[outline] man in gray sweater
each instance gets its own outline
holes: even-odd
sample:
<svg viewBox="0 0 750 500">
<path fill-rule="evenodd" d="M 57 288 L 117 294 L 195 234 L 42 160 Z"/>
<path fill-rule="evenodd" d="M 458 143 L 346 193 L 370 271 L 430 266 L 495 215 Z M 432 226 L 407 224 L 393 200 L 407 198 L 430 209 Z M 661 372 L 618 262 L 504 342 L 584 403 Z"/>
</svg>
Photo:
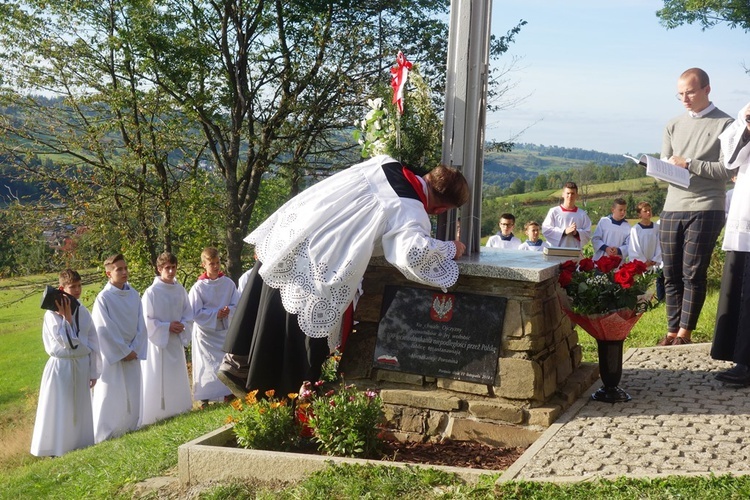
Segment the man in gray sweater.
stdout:
<svg viewBox="0 0 750 500">
<path fill-rule="evenodd" d="M 685 70 L 678 80 L 677 96 L 688 112 L 670 121 L 665 129 L 661 154 L 663 159 L 690 172 L 690 183 L 687 189 L 670 183 L 660 223 L 660 239 L 664 269 L 668 333 L 658 344 L 663 346 L 689 344 L 706 296 L 707 270 L 716 241 L 725 221 L 724 211 L 726 184 L 730 176 L 720 160 L 721 153 L 719 135 L 734 119 L 717 108 L 709 99 L 710 87 L 708 74 L 699 68 Z"/>
</svg>

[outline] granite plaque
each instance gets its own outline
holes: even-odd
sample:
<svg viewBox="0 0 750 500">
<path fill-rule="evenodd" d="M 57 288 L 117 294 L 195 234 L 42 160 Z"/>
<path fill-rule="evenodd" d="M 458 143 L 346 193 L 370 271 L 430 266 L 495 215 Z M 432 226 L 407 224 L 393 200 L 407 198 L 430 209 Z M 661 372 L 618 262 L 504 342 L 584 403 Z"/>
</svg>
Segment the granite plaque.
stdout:
<svg viewBox="0 0 750 500">
<path fill-rule="evenodd" d="M 386 286 L 384 294 L 373 365 L 379 368 L 485 384 L 494 384 L 497 369 L 504 316 L 507 298 L 465 293 L 445 293 L 426 289 L 398 286 Z"/>
</svg>

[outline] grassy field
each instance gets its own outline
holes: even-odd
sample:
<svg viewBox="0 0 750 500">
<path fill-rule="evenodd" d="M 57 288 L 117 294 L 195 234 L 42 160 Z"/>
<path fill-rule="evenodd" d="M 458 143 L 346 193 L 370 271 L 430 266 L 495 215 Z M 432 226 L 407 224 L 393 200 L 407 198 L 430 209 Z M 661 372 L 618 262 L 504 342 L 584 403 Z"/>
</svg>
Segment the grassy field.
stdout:
<svg viewBox="0 0 750 500">
<path fill-rule="evenodd" d="M 580 187 L 579 191 L 579 199 L 582 200 L 589 198 L 612 198 L 629 193 L 640 193 L 652 187 L 656 181 L 648 176 L 636 179 L 621 180 L 616 182 L 589 185 Z M 522 205 L 544 205 L 548 207 L 553 206 L 559 202 L 561 194 L 561 189 L 557 188 L 544 191 L 536 191 L 502 197 L 503 199 L 507 198 L 511 198 Z M 582 205 L 581 201 L 577 204 Z"/>
<path fill-rule="evenodd" d="M 223 424 L 228 413 L 226 405 L 213 405 L 202 411 L 197 410 L 144 428 L 128 435 L 53 459 L 32 457 L 28 452 L 40 379 L 47 357 L 43 350 L 40 333 L 42 312 L 39 306 L 41 285 L 55 281 L 49 276 L 17 281 L 0 280 L 0 335 L 3 354 L 0 358 L 2 381 L 0 402 L 0 499 L 53 498 L 131 498 L 134 484 L 151 477 L 175 474 L 178 446 Z M 544 498 L 575 499 L 606 498 L 619 499 L 644 498 L 747 498 L 750 494 L 750 479 L 725 477 L 697 478 L 679 477 L 655 480 L 628 479 L 564 485 L 519 482 L 496 486 L 491 475 L 479 485 L 468 486 L 453 476 L 431 470 L 413 469 L 400 470 L 385 466 L 369 467 L 333 467 L 305 479 L 290 477 L 290 483 L 271 486 L 231 482 L 210 487 L 201 493 L 200 498 L 232 499 L 243 498 L 333 499 L 338 498 Z M 626 347 L 651 346 L 664 334 L 664 307 L 660 306 L 641 319 L 626 342 Z M 697 341 L 707 341 L 711 339 L 717 296 L 711 292 L 695 335 Z M 579 336 L 587 360 L 596 361 L 595 341 L 582 331 Z M 84 302 L 89 306 L 101 283 L 87 286 Z M 175 498 L 182 498 L 187 492 L 171 491 Z"/>
</svg>

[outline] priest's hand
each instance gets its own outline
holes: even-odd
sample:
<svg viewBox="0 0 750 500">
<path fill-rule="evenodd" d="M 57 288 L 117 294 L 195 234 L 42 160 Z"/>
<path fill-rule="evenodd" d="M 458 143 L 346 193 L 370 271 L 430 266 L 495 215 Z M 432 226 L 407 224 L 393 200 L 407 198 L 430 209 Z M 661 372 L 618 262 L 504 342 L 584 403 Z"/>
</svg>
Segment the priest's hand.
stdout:
<svg viewBox="0 0 750 500">
<path fill-rule="evenodd" d="M 136 360 L 137 358 L 137 354 L 133 351 L 131 351 L 128 355 L 121 359 L 124 361 L 129 361 Z"/>
<path fill-rule="evenodd" d="M 466 248 L 464 244 L 460 241 L 459 240 L 455 240 L 454 242 L 456 250 L 453 260 L 461 258 L 465 252 Z"/>
</svg>

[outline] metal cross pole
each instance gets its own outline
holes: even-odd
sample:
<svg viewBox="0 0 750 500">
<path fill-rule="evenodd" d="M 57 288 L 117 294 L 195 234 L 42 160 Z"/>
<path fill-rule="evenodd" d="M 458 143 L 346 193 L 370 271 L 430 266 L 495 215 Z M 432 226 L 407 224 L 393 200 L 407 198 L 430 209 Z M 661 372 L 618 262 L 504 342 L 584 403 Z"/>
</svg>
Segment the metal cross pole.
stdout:
<svg viewBox="0 0 750 500">
<path fill-rule="evenodd" d="M 466 246 L 468 254 L 479 252 L 480 231 L 481 225 L 482 175 L 483 166 L 491 17 L 492 0 L 452 0 L 451 5 L 446 84 L 446 99 L 444 117 L 442 163 L 460 169 L 468 181 L 470 192 L 470 201 L 461 208 L 460 239 Z M 437 237 L 445 240 L 455 239 L 458 215 L 456 209 L 438 217 Z"/>
</svg>

